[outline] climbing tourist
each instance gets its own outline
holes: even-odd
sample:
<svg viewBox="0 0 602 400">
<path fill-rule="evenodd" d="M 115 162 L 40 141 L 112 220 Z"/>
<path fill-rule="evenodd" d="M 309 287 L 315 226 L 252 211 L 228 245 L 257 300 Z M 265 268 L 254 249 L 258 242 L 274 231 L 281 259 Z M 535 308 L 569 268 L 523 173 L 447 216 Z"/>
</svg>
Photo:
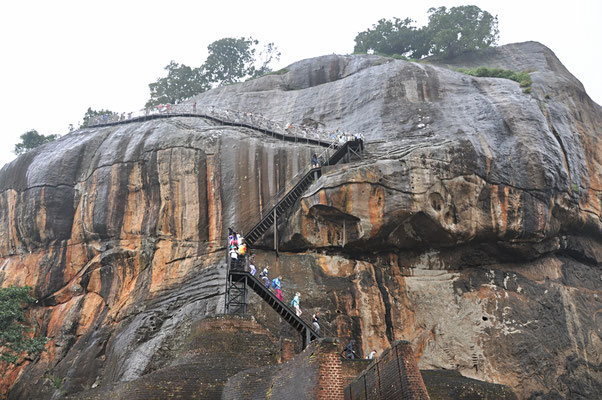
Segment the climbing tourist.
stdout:
<svg viewBox="0 0 602 400">
<path fill-rule="evenodd" d="M 321 165 L 319 165 L 318 157 L 316 153 L 313 153 L 312 160 L 312 166 L 313 168 L 317 168 Z"/>
<path fill-rule="evenodd" d="M 236 247 L 237 246 L 231 246 L 229 251 L 231 262 L 230 268 L 233 269 L 237 269 L 238 261 L 238 253 Z"/>
<path fill-rule="evenodd" d="M 241 237 L 238 247 L 238 258 L 239 262 L 244 269 L 247 250 L 247 246 L 244 242 L 244 238 Z"/>
<path fill-rule="evenodd" d="M 195 101 L 193 104 L 193 113 L 196 113 L 197 111 L 197 104 Z"/>
<path fill-rule="evenodd" d="M 250 256 L 249 259 L 249 266 L 250 272 L 252 276 L 255 276 L 256 270 L 256 268 L 254 264 L 254 256 Z"/>
<path fill-rule="evenodd" d="M 276 297 L 281 301 L 283 301 L 283 298 L 281 290 L 281 284 L 282 276 L 278 276 L 278 277 L 273 279 L 272 282 L 272 288 L 274 288 L 276 293 Z"/>
<path fill-rule="evenodd" d="M 269 288 L 270 283 L 268 275 L 269 271 L 269 266 L 266 266 L 259 275 L 262 279 L 267 290 Z"/>
<path fill-rule="evenodd" d="M 312 319 L 312 323 L 314 331 L 319 335 L 320 335 L 319 316 L 319 311 L 317 311 L 313 314 Z"/>
<path fill-rule="evenodd" d="M 237 236 L 236 232 L 232 231 L 231 232 L 229 236 L 229 246 L 238 246 Z M 232 229 L 230 228 L 229 228 L 230 230 Z"/>
<path fill-rule="evenodd" d="M 354 340 L 350 340 L 349 344 L 345 347 L 343 351 L 344 355 L 345 358 L 350 359 L 354 359 L 355 357 L 355 353 L 353 350 L 353 346 L 355 342 Z"/>
<path fill-rule="evenodd" d="M 291 308 L 292 306 L 295 310 L 296 315 L 299 316 L 303 313 L 302 312 L 300 309 L 299 303 L 300 301 L 300 293 L 298 292 L 297 291 L 292 301 L 291 302 Z"/>
<path fill-rule="evenodd" d="M 369 354 L 367 358 L 368 359 L 372 360 L 372 358 L 373 360 L 376 354 L 376 350 L 374 348 Z"/>
</svg>

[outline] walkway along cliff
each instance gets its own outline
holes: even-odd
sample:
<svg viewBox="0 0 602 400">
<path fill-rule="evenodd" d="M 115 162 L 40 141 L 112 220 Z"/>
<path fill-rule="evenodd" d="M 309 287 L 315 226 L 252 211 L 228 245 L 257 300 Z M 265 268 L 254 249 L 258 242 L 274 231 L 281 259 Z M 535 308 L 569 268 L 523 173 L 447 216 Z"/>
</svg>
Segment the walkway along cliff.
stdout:
<svg viewBox="0 0 602 400">
<path fill-rule="evenodd" d="M 271 276 L 283 275 L 285 299 L 302 292 L 303 317 L 319 310 L 324 328 L 343 342 L 353 338 L 360 356 L 376 349 L 379 354 L 401 339 L 411 342 L 420 370 L 454 370 L 468 380 L 507 385 L 521 398 L 593 398 L 602 391 L 601 265 L 602 261 L 602 111 L 549 48 L 527 41 L 439 62 L 415 63 L 376 56 L 325 56 L 293 63 L 286 72 L 208 91 L 189 101 L 200 109 L 231 110 L 321 131 L 363 132 L 365 146 L 361 160 L 322 167 L 320 176 L 279 217 L 276 241 L 271 226 L 255 240 L 253 251 L 258 266 L 270 265 Z M 224 375 L 258 367 L 251 358 L 230 363 L 239 330 L 266 366 L 282 360 L 280 340 L 299 340 L 299 333 L 257 295 L 247 296 L 247 313 L 255 319 L 223 315 L 226 304 L 224 241 L 229 226 L 249 232 L 281 198 L 323 148 L 314 136 L 267 135 L 262 128 L 198 116 L 173 116 L 83 128 L 23 155 L 0 170 L 0 285 L 31 285 L 40 304 L 30 310 L 36 331 L 51 338 L 43 355 L 3 371 L 0 393 L 10 399 L 81 397 L 101 392 L 117 398 L 126 390 L 156 390 L 181 378 L 218 397 L 229 384 Z M 504 79 L 467 76 L 454 69 L 480 66 L 530 71 L 532 92 L 524 94 L 518 83 Z M 225 367 L 219 378 L 206 365 Z"/>
</svg>

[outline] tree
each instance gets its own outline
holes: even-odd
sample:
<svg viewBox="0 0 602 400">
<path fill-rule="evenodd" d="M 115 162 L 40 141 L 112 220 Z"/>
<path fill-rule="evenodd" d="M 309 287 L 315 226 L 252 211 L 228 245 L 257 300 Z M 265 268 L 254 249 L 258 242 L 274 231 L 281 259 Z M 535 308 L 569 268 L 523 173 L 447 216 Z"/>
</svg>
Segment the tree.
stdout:
<svg viewBox="0 0 602 400">
<path fill-rule="evenodd" d="M 492 16 L 489 12 L 485 11 L 474 5 L 453 7 L 448 11 L 446 7 L 432 8 L 428 10 L 429 14 L 428 33 L 430 40 L 432 54 L 439 55 L 443 57 L 452 57 L 467 51 L 483 49 L 496 44 L 499 37 L 498 23 L 497 16 Z"/>
<path fill-rule="evenodd" d="M 146 105 L 147 108 L 161 104 L 176 104 L 188 98 L 217 86 L 239 82 L 245 79 L 261 76 L 271 71 L 270 64 L 274 61 L 279 59 L 280 55 L 274 43 L 269 43 L 258 53 L 259 42 L 251 37 L 247 38 L 240 38 L 224 38 L 211 43 L 208 47 L 208 56 L 205 62 L 198 68 L 194 68 L 172 61 L 165 68 L 168 72 L 167 77 L 159 78 L 156 82 L 149 84 L 151 95 Z"/>
<path fill-rule="evenodd" d="M 27 286 L 23 287 L 10 286 L 5 288 L 0 288 L 0 360 L 7 363 L 17 364 L 22 353 L 26 352 L 30 357 L 43 351 L 48 338 L 41 336 L 31 338 L 27 336 L 27 332 L 31 330 L 26 323 L 26 318 L 24 310 L 27 306 L 35 302 L 35 300 L 29 293 L 32 288 Z"/>
<path fill-rule="evenodd" d="M 254 64 L 255 60 L 254 56 L 255 52 L 253 45 L 257 45 L 258 41 L 251 38 L 224 38 L 210 44 L 208 47 L 209 54 L 203 66 L 204 74 L 209 77 L 210 82 L 218 85 L 231 84 L 239 81 L 243 78 L 253 76 L 255 72 L 255 68 Z"/>
<path fill-rule="evenodd" d="M 150 107 L 165 103 L 176 104 L 184 100 L 209 89 L 210 85 L 205 75 L 201 73 L 200 69 L 191 67 L 171 61 L 165 68 L 168 72 L 167 77 L 158 79 L 156 82 L 149 84 L 151 95 L 151 99 L 146 103 L 145 107 Z"/>
<path fill-rule="evenodd" d="M 355 39 L 354 51 L 358 53 L 372 53 L 388 55 L 399 55 L 414 58 L 420 58 L 431 55 L 435 55 L 443 57 L 452 57 L 466 51 L 482 49 L 496 44 L 499 36 L 497 18 L 475 6 L 460 6 L 449 9 L 442 7 L 428 9 L 429 19 L 428 25 L 420 28 L 412 26 L 413 21 L 409 18 L 403 19 L 395 18 L 391 20 L 381 19 L 372 28 L 358 34 Z"/>
<path fill-rule="evenodd" d="M 398 18 L 392 20 L 381 19 L 372 28 L 358 34 L 355 39 L 354 53 L 371 53 L 391 55 L 399 55 L 414 58 L 420 58 L 428 54 L 428 47 L 423 43 L 424 37 L 424 28 L 418 29 L 411 25 L 414 21 L 408 18 L 402 20 Z"/>
<path fill-rule="evenodd" d="M 117 115 L 118 114 L 112 111 L 102 109 L 98 111 L 94 110 L 92 110 L 90 106 L 84 115 L 82 123 L 79 129 L 89 127 L 91 123 L 95 121 L 98 117 L 103 117 L 101 116 L 106 115 L 108 119 L 109 117 Z"/>
<path fill-rule="evenodd" d="M 24 153 L 41 145 L 55 140 L 60 136 L 58 135 L 42 135 L 38 133 L 35 129 L 33 129 L 25 133 L 20 136 L 21 142 L 16 144 L 13 150 L 15 154 L 19 155 Z"/>
</svg>

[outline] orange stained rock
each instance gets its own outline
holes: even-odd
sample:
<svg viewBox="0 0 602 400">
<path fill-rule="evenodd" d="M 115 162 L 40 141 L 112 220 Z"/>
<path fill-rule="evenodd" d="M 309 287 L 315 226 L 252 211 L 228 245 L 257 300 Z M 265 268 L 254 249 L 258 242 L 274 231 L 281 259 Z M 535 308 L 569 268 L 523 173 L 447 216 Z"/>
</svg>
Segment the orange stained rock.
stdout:
<svg viewBox="0 0 602 400">
<path fill-rule="evenodd" d="M 167 260 L 171 259 L 171 243 L 166 243 L 166 241 L 161 241 L 157 246 L 151 267 L 152 271 L 151 284 L 149 289 L 149 293 L 154 293 L 163 289 L 165 285 L 166 271 L 167 266 L 166 265 Z"/>
<path fill-rule="evenodd" d="M 346 277 L 351 275 L 354 273 L 355 265 L 354 261 L 339 257 L 333 257 L 321 255 L 316 255 L 316 262 L 323 272 L 329 276 L 333 276 Z"/>
<path fill-rule="evenodd" d="M 72 308 L 78 304 L 82 300 L 82 296 L 78 296 L 70 299 L 67 302 L 59 304 L 53 307 L 48 325 L 47 330 L 46 336 L 51 337 L 55 337 L 59 335 L 61 327 L 65 326 L 65 319 L 70 316 L 69 314 Z"/>
<path fill-rule="evenodd" d="M 36 211 L 36 228 L 39 233 L 40 237 L 40 241 L 43 242 L 47 239 L 46 222 L 46 217 L 45 194 L 46 188 L 42 187 L 40 195 L 40 207 Z"/>
<path fill-rule="evenodd" d="M 129 235 L 138 235 L 141 233 L 143 220 L 146 212 L 145 206 L 146 204 L 144 192 L 142 190 L 142 186 L 141 165 L 135 163 L 129 176 L 127 185 L 128 191 L 122 226 L 121 227 L 121 237 L 126 237 Z"/>
<path fill-rule="evenodd" d="M 497 231 L 498 236 L 502 236 L 506 233 L 508 222 L 508 191 L 509 187 L 505 186 L 503 190 L 503 197 L 501 200 L 499 197 L 499 185 L 491 185 L 491 202 L 490 207 L 491 219 L 494 231 Z"/>
<path fill-rule="evenodd" d="M 372 226 L 371 230 L 370 235 L 375 236 L 381 228 L 384 222 L 385 200 L 385 192 L 383 188 L 379 186 L 372 186 L 372 190 L 370 191 L 370 195 L 368 201 L 369 206 L 369 210 L 370 222 Z"/>
<path fill-rule="evenodd" d="M 87 244 L 80 243 L 72 244 L 68 243 L 66 250 L 66 256 L 64 274 L 64 282 L 66 283 L 72 280 L 81 270 L 88 262 L 87 248 Z"/>
<path fill-rule="evenodd" d="M 44 257 L 44 253 L 40 251 L 35 253 L 29 254 L 22 257 L 10 257 L 6 259 L 0 259 L 0 266 L 2 266 L 0 271 L 4 272 L 2 286 L 8 286 L 12 285 L 19 286 L 35 286 L 40 277 L 36 276 L 37 269 Z"/>
<path fill-rule="evenodd" d="M 100 294 L 101 288 L 101 283 L 100 264 L 98 264 L 92 271 L 90 274 L 89 282 L 87 287 L 87 291 L 89 292 L 93 292 L 99 294 Z"/>
<path fill-rule="evenodd" d="M 380 290 L 376 285 L 362 286 L 362 274 L 358 272 L 353 280 L 357 295 L 357 306 L 362 336 L 362 342 L 365 350 L 372 349 L 377 347 L 382 349 L 388 347 L 388 340 L 386 334 L 386 323 L 384 319 L 385 311 L 385 307 Z M 359 272 L 365 271 L 371 275 L 373 281 L 376 282 L 373 264 L 358 261 L 355 270 Z"/>
<path fill-rule="evenodd" d="M 220 192 L 216 187 L 217 178 L 215 168 L 219 164 L 215 162 L 215 156 L 210 154 L 207 158 L 207 179 L 206 177 L 207 187 L 208 215 L 209 228 L 208 226 L 209 241 L 213 243 L 221 240 L 222 236 L 221 228 L 222 224 L 221 220 L 222 210 Z"/>
<path fill-rule="evenodd" d="M 87 332 L 90 328 L 92 323 L 101 313 L 104 307 L 104 302 L 101 296 L 95 293 L 89 293 L 85 295 L 83 304 L 81 309 L 79 313 L 80 317 L 76 334 L 77 337 Z"/>
<path fill-rule="evenodd" d="M 9 390 L 25 370 L 30 363 L 30 362 L 26 360 L 17 366 L 10 364 L 8 366 L 4 366 L 0 370 L 0 376 L 2 377 L 0 380 L 0 398 L 6 399 L 8 394 Z"/>
<path fill-rule="evenodd" d="M 328 205 L 328 201 L 326 197 L 326 193 L 324 190 L 320 190 L 319 193 L 319 204 L 326 205 Z"/>
</svg>

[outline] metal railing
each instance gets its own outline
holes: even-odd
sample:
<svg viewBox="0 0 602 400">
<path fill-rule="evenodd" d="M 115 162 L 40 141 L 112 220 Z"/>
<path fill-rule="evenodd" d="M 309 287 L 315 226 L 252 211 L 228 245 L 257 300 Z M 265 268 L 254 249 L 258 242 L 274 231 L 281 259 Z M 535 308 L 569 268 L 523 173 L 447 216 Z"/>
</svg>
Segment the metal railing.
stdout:
<svg viewBox="0 0 602 400">
<path fill-rule="evenodd" d="M 168 104 L 148 109 L 144 109 L 133 112 L 123 113 L 109 113 L 91 118 L 88 122 L 88 127 L 94 127 L 141 121 L 146 118 L 160 116 L 195 116 L 211 118 L 217 120 L 227 122 L 234 125 L 247 126 L 260 130 L 271 131 L 283 136 L 287 136 L 302 141 L 309 139 L 324 142 L 344 142 L 352 138 L 363 138 L 363 134 L 343 132 L 339 130 L 330 130 L 286 123 L 271 120 L 257 113 L 217 108 L 213 106 L 198 106 L 192 102 L 172 105 Z"/>
</svg>

